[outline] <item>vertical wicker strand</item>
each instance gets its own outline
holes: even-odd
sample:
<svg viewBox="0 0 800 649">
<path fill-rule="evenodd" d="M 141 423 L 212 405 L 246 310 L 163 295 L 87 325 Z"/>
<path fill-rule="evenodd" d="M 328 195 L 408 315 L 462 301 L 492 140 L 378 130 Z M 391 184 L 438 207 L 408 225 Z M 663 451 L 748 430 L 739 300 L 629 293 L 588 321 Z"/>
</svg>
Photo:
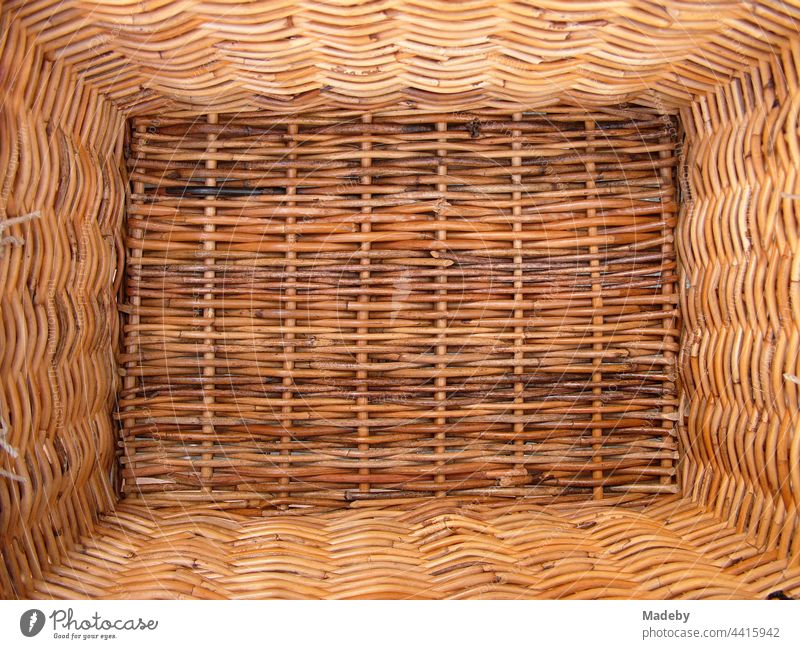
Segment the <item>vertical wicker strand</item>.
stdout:
<svg viewBox="0 0 800 649">
<path fill-rule="evenodd" d="M 593 332 L 593 337 L 602 337 L 603 316 L 600 311 L 603 307 L 602 288 L 602 282 L 599 271 L 592 271 L 592 304 L 595 314 L 592 318 Z M 592 349 L 598 354 L 591 360 L 595 370 L 592 375 L 592 383 L 602 383 L 602 374 L 601 370 L 603 342 L 595 342 Z M 592 438 L 597 441 L 593 444 L 593 463 L 602 463 L 602 444 L 601 440 L 603 433 L 602 427 L 592 428 Z M 602 422 L 602 400 L 598 398 L 591 403 L 593 407 L 592 422 Z M 593 177 L 595 170 L 595 162 L 587 161 L 586 168 L 589 176 L 587 180 L 587 188 L 591 190 L 596 186 Z M 591 245 L 589 251 L 591 256 L 590 267 L 598 267 L 600 262 L 597 256 L 600 248 L 596 245 Z M 603 497 L 603 484 L 598 484 L 593 487 L 593 498 L 600 501 Z M 591 156 L 596 148 L 591 144 L 594 140 L 594 136 L 590 135 L 586 139 L 590 143 L 586 150 L 587 155 Z M 590 225 L 588 234 L 591 239 L 598 236 L 598 226 Z M 593 471 L 592 476 L 594 480 L 603 481 L 603 471 L 598 469 Z M 594 120 L 589 120 L 584 123 L 587 130 L 594 130 L 596 126 Z M 596 210 L 590 207 L 587 211 L 587 218 L 591 220 L 596 217 Z M 600 397 L 602 393 L 602 387 L 594 386 L 592 390 L 593 396 Z M 589 190 L 587 198 L 591 200 L 593 193 Z"/>
<path fill-rule="evenodd" d="M 290 453 L 291 435 L 287 429 L 293 428 L 294 423 L 291 418 L 293 410 L 292 401 L 294 397 L 294 346 L 296 318 L 292 315 L 285 318 L 285 330 L 282 337 L 285 342 L 284 353 L 284 366 L 285 374 L 282 380 L 283 388 L 282 399 L 290 402 L 282 407 L 282 425 L 285 431 L 281 438 L 280 456 L 288 457 Z M 287 299 L 283 308 L 292 314 L 296 309 L 296 266 L 293 262 L 298 255 L 293 248 L 297 238 L 291 227 L 297 222 L 292 209 L 296 203 L 294 199 L 296 188 L 294 181 L 297 175 L 296 167 L 290 166 L 287 172 L 286 205 L 291 215 L 287 217 L 285 223 L 287 227 L 285 238 L 287 244 L 284 293 Z M 295 124 L 289 124 L 287 130 L 287 145 L 293 149 L 298 146 L 296 137 L 299 127 Z M 280 477 L 279 484 L 288 487 L 290 480 L 289 475 Z M 287 472 L 292 467 L 288 462 L 282 462 L 280 466 Z M 288 155 L 290 161 L 297 160 L 297 154 L 294 152 Z M 279 494 L 280 499 L 288 496 L 288 492 L 284 491 Z M 286 505 L 280 507 L 285 509 Z"/>
<path fill-rule="evenodd" d="M 664 219 L 662 254 L 662 260 L 671 260 L 674 254 L 672 240 L 674 228 L 674 211 Z M 668 434 L 664 437 L 670 444 L 671 449 L 674 438 L 676 422 L 671 421 L 675 408 L 668 404 L 662 407 L 662 412 L 669 416 L 663 420 L 663 426 Z M 663 339 L 664 350 L 663 354 L 667 362 L 666 369 L 673 376 L 677 369 L 674 365 L 675 353 L 668 347 L 674 343 L 674 337 L 664 334 Z M 672 168 L 668 166 L 662 166 L 661 175 L 666 186 L 673 186 L 673 177 Z M 671 296 L 675 294 L 675 287 L 674 282 L 662 282 L 661 293 L 665 296 Z M 666 399 L 676 393 L 675 379 L 664 385 Z M 667 330 L 675 327 L 673 315 L 668 315 L 663 321 L 663 328 Z M 660 463 L 663 468 L 672 469 L 674 463 L 670 457 L 664 457 Z M 671 475 L 665 475 L 660 478 L 661 485 L 670 485 L 673 481 Z M 674 154 L 674 150 L 663 150 L 658 153 L 662 159 L 668 158 Z M 674 305 L 665 302 L 663 309 L 668 312 L 673 311 Z M 662 144 L 669 144 L 673 142 L 670 137 L 666 137 L 660 140 Z M 670 274 L 673 271 L 661 271 Z"/>
<path fill-rule="evenodd" d="M 130 303 L 135 309 L 141 305 L 138 283 L 142 273 L 142 266 L 141 262 L 143 246 L 139 245 L 133 247 L 128 246 L 129 265 L 127 273 L 126 290 L 130 291 Z M 137 377 L 126 372 L 123 383 L 127 396 L 132 400 L 136 398 L 135 391 L 138 381 Z M 132 333 L 127 337 L 128 343 L 125 350 L 132 357 L 138 352 L 138 336 Z M 138 330 L 140 315 L 135 311 L 128 316 L 128 326 L 132 332 Z M 144 125 L 135 126 L 137 144 L 141 147 L 146 129 Z M 145 189 L 144 182 L 136 180 L 133 188 L 135 196 L 141 197 L 144 193 Z M 136 429 L 137 419 L 126 419 L 121 427 L 124 442 L 124 429 Z M 127 231 L 128 238 L 142 240 L 145 234 L 137 228 Z M 125 483 L 124 470 L 121 474 L 119 488 L 123 494 L 126 488 Z M 127 369 L 137 367 L 137 361 L 133 358 L 126 365 Z M 131 274 L 138 278 L 135 286 L 131 286 Z M 137 409 L 134 405 L 125 409 L 131 411 Z M 139 197 L 134 203 L 138 204 L 144 204 Z M 137 169 L 137 173 L 143 173 L 142 169 Z"/>
<path fill-rule="evenodd" d="M 369 173 L 372 163 L 372 159 L 370 155 L 371 145 L 371 132 L 367 131 L 361 146 L 363 154 L 360 165 L 365 172 L 361 177 L 361 184 L 367 188 L 371 185 L 372 179 Z M 365 352 L 358 352 L 355 357 L 359 368 L 356 373 L 357 383 L 356 392 L 366 392 L 368 388 L 368 371 L 360 369 L 360 365 L 368 363 L 369 354 Z M 357 320 L 359 321 L 357 347 L 367 346 L 367 339 L 362 337 L 369 333 L 369 328 L 360 323 L 368 324 L 370 313 L 367 309 L 358 309 Z M 357 416 L 359 420 L 367 421 L 369 417 L 368 407 L 369 401 L 368 396 L 358 396 L 357 401 L 358 411 Z M 363 268 L 359 275 L 360 281 L 366 284 L 370 277 L 370 258 L 367 254 L 361 257 L 360 263 Z M 358 472 L 360 476 L 365 476 L 359 484 L 359 492 L 366 493 L 370 491 L 369 474 L 369 468 L 361 467 Z M 363 212 L 366 216 L 360 227 L 362 233 L 371 233 L 371 223 L 369 219 L 371 209 L 368 204 L 361 207 Z M 364 438 L 369 437 L 371 428 L 367 425 L 359 425 L 358 430 L 358 438 Z M 370 241 L 366 237 L 361 241 L 360 248 L 361 252 L 369 252 L 371 248 Z M 369 293 L 362 293 L 358 298 L 359 304 L 364 304 L 370 301 Z M 365 442 L 359 442 L 359 451 L 365 452 L 369 450 L 369 444 Z M 372 121 L 371 114 L 364 114 L 361 122 L 369 125 Z M 363 193 L 361 197 L 363 201 L 369 201 L 372 197 L 372 193 Z"/>
<path fill-rule="evenodd" d="M 524 344 L 524 327 L 520 324 L 524 317 L 524 310 L 519 306 L 523 299 L 522 246 L 522 238 L 514 237 L 513 244 L 515 253 L 514 260 L 514 296 L 515 308 L 513 317 L 516 324 L 514 328 L 514 375 L 518 376 L 523 374 L 523 366 L 524 352 L 521 348 Z M 514 233 L 522 232 L 522 224 L 521 191 L 514 191 L 512 195 L 513 204 L 512 208 L 513 228 Z M 524 458 L 525 443 L 523 439 L 517 439 L 518 435 L 524 432 L 524 424 L 520 422 L 514 422 L 515 443 L 515 457 Z M 523 404 L 524 381 L 514 381 L 514 404 Z M 518 152 L 521 148 L 521 130 L 512 130 L 512 149 Z M 513 169 L 518 169 L 522 164 L 522 156 L 515 156 L 511 159 Z M 518 174 L 512 174 L 512 182 L 516 187 L 522 183 L 522 176 Z M 516 418 L 525 415 L 525 410 L 517 408 L 513 411 Z M 515 113 L 511 116 L 513 121 L 521 121 L 523 113 Z"/>
<path fill-rule="evenodd" d="M 203 399 L 204 409 L 203 418 L 206 422 L 202 428 L 203 435 L 214 435 L 214 425 L 212 421 L 214 414 L 213 405 L 215 401 L 213 394 L 215 386 L 212 380 L 203 380 Z M 204 301 L 211 301 L 215 298 L 213 293 L 215 273 L 214 268 L 215 258 L 212 254 L 204 258 L 204 265 L 209 268 L 203 274 L 203 279 L 211 280 L 203 285 L 211 291 L 204 295 Z M 214 377 L 216 373 L 214 351 L 208 351 L 203 353 L 203 379 Z M 203 317 L 207 322 L 203 331 L 212 335 L 215 328 L 214 324 L 215 312 L 214 307 L 206 307 L 203 312 Z M 211 493 L 213 489 L 210 483 L 213 473 L 213 467 L 204 465 L 201 469 L 201 475 L 204 491 Z M 216 160 L 212 158 L 217 149 L 209 144 L 206 149 L 207 155 L 205 162 L 206 170 L 214 170 L 217 166 Z M 203 241 L 203 251 L 212 252 L 216 249 L 214 239 Z M 204 215 L 212 220 L 216 215 L 216 209 L 213 205 L 204 208 Z M 210 112 L 207 116 L 207 124 L 212 125 L 218 124 L 218 115 Z M 207 348 L 214 345 L 216 341 L 213 335 L 203 340 L 203 345 Z M 204 233 L 213 233 L 216 229 L 212 221 L 203 226 Z M 213 460 L 213 452 L 207 451 L 202 454 L 203 463 Z M 216 179 L 209 176 L 204 184 L 208 187 L 216 187 Z M 216 134 L 210 132 L 206 137 L 209 143 L 213 143 L 216 139 Z M 214 442 L 206 440 L 202 444 L 204 448 L 213 449 Z M 211 196 L 206 200 L 215 201 L 215 197 Z M 213 392 L 209 396 L 208 391 Z"/>
<path fill-rule="evenodd" d="M 435 393 L 436 413 L 446 410 L 446 377 L 438 374 L 446 370 L 447 364 L 443 362 L 436 362 Z M 437 337 L 436 354 L 437 358 L 443 358 L 447 356 L 447 345 L 440 342 L 447 338 L 447 317 L 438 317 L 436 321 Z M 435 438 L 439 443 L 435 448 L 435 453 L 442 456 L 445 452 L 446 446 L 442 443 L 446 438 L 447 417 L 436 416 L 435 421 L 436 429 Z M 445 221 L 447 217 L 445 206 L 446 202 L 447 182 L 438 182 L 437 191 L 440 195 L 436 210 L 436 221 Z M 437 250 L 446 249 L 447 230 L 443 228 L 436 231 L 437 246 Z M 448 122 L 437 122 L 436 127 L 438 132 L 443 134 L 437 139 L 441 142 L 447 143 Z M 447 299 L 439 299 L 436 303 L 436 312 L 446 316 L 447 306 Z M 447 174 L 447 165 L 438 163 L 437 170 L 437 175 L 443 179 Z M 438 485 L 445 482 L 445 474 L 437 472 L 433 481 Z M 447 293 L 447 288 L 441 288 L 436 291 L 437 297 L 445 297 Z M 447 281 L 447 274 L 437 276 L 437 283 L 442 284 Z M 444 148 L 437 150 L 437 156 L 442 159 L 448 154 Z M 443 497 L 446 493 L 444 488 L 437 488 L 435 496 Z M 445 461 L 440 459 L 436 461 L 437 468 L 445 466 Z"/>
</svg>

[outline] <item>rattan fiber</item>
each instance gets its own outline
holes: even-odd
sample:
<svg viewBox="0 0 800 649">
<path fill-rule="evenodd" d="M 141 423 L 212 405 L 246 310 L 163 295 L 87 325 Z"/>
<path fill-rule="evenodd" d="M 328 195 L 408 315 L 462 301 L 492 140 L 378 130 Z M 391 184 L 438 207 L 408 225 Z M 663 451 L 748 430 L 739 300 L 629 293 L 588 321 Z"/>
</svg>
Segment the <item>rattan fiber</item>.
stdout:
<svg viewBox="0 0 800 649">
<path fill-rule="evenodd" d="M 676 319 L 675 262 L 670 241 L 676 215 L 671 169 L 676 163 L 667 123 L 649 110 L 588 113 L 569 109 L 538 114 L 402 115 L 351 119 L 310 115 L 294 119 L 216 116 L 196 122 L 136 119 L 129 163 L 134 192 L 129 215 L 125 389 L 121 392 L 124 492 L 148 493 L 203 488 L 212 501 L 252 496 L 264 504 L 325 504 L 362 497 L 460 492 L 512 496 L 594 491 L 674 492 Z"/>
<path fill-rule="evenodd" d="M 0 4 L 0 594 L 10 597 L 766 597 L 773 589 L 800 596 L 800 247 L 798 218 L 800 9 L 788 2 L 566 1 L 277 0 L 232 1 L 11 0 Z"/>
<path fill-rule="evenodd" d="M 34 33 L 44 49 L 82 74 L 89 84 L 126 112 L 150 116 L 176 110 L 231 112 L 258 110 L 293 112 L 332 107 L 355 109 L 413 107 L 431 110 L 468 110 L 509 103 L 517 110 L 546 107 L 563 102 L 581 106 L 607 106 L 634 100 L 672 109 L 714 89 L 723 81 L 769 57 L 784 41 L 795 36 L 800 9 L 784 1 L 582 0 L 546 0 L 538 3 L 523 0 L 256 0 L 244 3 L 237 0 L 144 0 L 7 0 L 16 20 Z"/>
<path fill-rule="evenodd" d="M 259 518 L 199 508 L 160 508 L 154 515 L 145 502 L 125 501 L 46 579 L 35 584 L 31 597 L 173 598 L 406 599 L 488 598 L 493 599 L 545 598 L 736 599 L 764 598 L 774 591 L 800 594 L 800 568 L 755 547 L 745 537 L 697 506 L 671 496 L 646 506 L 621 503 L 545 506 L 518 501 L 478 505 L 448 497 L 366 506 L 329 512 Z"/>
</svg>

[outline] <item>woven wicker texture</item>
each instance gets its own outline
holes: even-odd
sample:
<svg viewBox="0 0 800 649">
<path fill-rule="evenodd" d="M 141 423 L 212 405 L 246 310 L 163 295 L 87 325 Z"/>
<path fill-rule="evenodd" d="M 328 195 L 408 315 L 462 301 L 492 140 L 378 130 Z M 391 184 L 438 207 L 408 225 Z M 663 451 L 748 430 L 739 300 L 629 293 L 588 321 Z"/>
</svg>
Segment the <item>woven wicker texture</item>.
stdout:
<svg viewBox="0 0 800 649">
<path fill-rule="evenodd" d="M 119 231 L 125 191 L 119 171 L 122 119 L 112 108 L 82 86 L 62 66 L 46 63 L 17 24 L 2 20 L 0 30 L 0 238 L 0 443 L 0 592 L 11 593 L 11 585 L 38 576 L 60 553 L 91 526 L 93 515 L 112 506 L 114 496 L 109 477 L 114 460 L 115 434 L 111 416 L 116 385 L 116 368 L 112 345 L 117 336 L 116 289 L 123 276 Z"/>
<path fill-rule="evenodd" d="M 677 212 L 672 181 L 672 123 L 647 110 L 586 112 L 576 109 L 534 114 L 472 113 L 421 119 L 418 113 L 350 119 L 309 115 L 294 119 L 216 116 L 190 122 L 137 118 L 129 165 L 135 187 L 129 217 L 125 389 L 122 394 L 125 493 L 204 489 L 210 500 L 256 497 L 264 504 L 316 503 L 395 493 L 429 495 L 458 491 L 512 495 L 557 494 L 574 490 L 674 492 L 674 364 L 677 342 L 675 263 L 670 239 Z"/>
<path fill-rule="evenodd" d="M 566 101 L 584 105 L 607 105 L 632 100 L 667 106 L 685 104 L 742 70 L 770 56 L 781 41 L 795 35 L 800 10 L 786 2 L 604 0 L 527 2 L 498 0 L 311 0 L 209 1 L 117 0 L 98 2 L 79 0 L 14 0 L 5 4 L 53 56 L 74 66 L 95 87 L 123 109 L 146 115 L 187 108 L 226 111 L 258 108 L 281 111 L 312 110 L 322 106 L 365 107 L 407 105 L 441 109 L 481 108 L 498 101 L 518 102 L 526 109 Z"/>
<path fill-rule="evenodd" d="M 749 529 L 770 547 L 778 545 L 783 555 L 800 556 L 798 497 L 800 493 L 800 354 L 800 252 L 797 200 L 800 196 L 797 105 L 799 97 L 796 51 L 785 53 L 682 114 L 687 133 L 685 199 L 677 235 L 682 265 L 682 311 L 685 319 L 681 359 L 686 419 L 683 434 L 685 490 L 727 516 L 739 529 Z"/>
<path fill-rule="evenodd" d="M 800 597 L 800 249 L 798 220 L 799 8 L 783 2 L 507 1 L 164 1 L 14 0 L 0 4 L 0 595 L 11 597 L 764 597 L 776 589 Z"/>
<path fill-rule="evenodd" d="M 311 514 L 258 519 L 199 509 L 150 510 L 137 501 L 121 504 L 115 514 L 103 519 L 91 538 L 86 538 L 45 581 L 36 582 L 32 597 L 175 598 L 594 598 L 763 598 L 777 590 L 800 595 L 800 569 L 761 551 L 744 536 L 688 502 L 671 498 L 645 508 L 605 505 L 542 507 L 520 501 L 511 504 L 469 505 L 447 498 Z"/>
</svg>

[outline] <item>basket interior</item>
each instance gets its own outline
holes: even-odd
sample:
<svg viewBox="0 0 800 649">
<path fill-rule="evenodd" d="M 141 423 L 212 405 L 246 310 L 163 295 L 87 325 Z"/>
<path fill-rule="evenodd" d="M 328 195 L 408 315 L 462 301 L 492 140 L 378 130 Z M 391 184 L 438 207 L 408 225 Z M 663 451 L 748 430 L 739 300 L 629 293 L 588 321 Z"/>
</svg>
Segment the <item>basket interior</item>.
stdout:
<svg viewBox="0 0 800 649">
<path fill-rule="evenodd" d="M 128 165 L 134 192 L 129 210 L 124 385 L 120 401 L 124 445 L 123 492 L 175 498 L 175 492 L 200 491 L 212 502 L 327 505 L 364 498 L 453 494 L 558 498 L 564 495 L 674 492 L 677 324 L 676 268 L 672 238 L 676 216 L 674 120 L 647 109 L 597 111 L 567 108 L 534 113 L 479 112 L 421 117 L 418 113 L 346 117 L 340 114 L 299 116 L 219 115 L 191 120 L 135 118 Z"/>
<path fill-rule="evenodd" d="M 800 379 L 800 256 L 798 238 L 797 46 L 791 9 L 764 3 L 719 6 L 637 1 L 558 8 L 516 2 L 424 3 L 394 2 L 247 3 L 218 6 L 65 2 L 4 2 L 0 15 L 0 341 L 0 592 L 11 597 L 758 597 L 800 590 Z"/>
</svg>

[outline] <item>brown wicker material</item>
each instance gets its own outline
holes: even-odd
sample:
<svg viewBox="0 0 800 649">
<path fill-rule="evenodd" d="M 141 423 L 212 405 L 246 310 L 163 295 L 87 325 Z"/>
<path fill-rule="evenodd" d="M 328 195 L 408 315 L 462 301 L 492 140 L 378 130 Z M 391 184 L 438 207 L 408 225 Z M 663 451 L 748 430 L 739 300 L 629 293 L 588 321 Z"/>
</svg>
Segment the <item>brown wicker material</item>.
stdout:
<svg viewBox="0 0 800 649">
<path fill-rule="evenodd" d="M 309 115 L 299 119 L 212 116 L 208 121 L 134 120 L 129 167 L 134 189 L 130 210 L 125 371 L 128 380 L 120 401 L 125 451 L 122 474 L 125 492 L 167 492 L 173 502 L 188 489 L 204 491 L 213 502 L 255 497 L 263 504 L 322 504 L 365 497 L 454 493 L 552 497 L 569 491 L 674 493 L 674 359 L 677 348 L 675 265 L 670 238 L 677 212 L 670 169 L 676 163 L 667 125 L 649 110 L 587 112 L 569 109 L 540 115 L 487 112 L 420 121 L 419 114 L 344 118 Z M 262 193 L 255 196 L 194 196 L 192 187 Z"/>
<path fill-rule="evenodd" d="M 171 2 L 17 0 L 0 4 L 0 594 L 10 597 L 512 597 L 764 598 L 775 589 L 800 597 L 800 178 L 799 9 L 776 2 L 546 2 L 382 0 Z"/>
<path fill-rule="evenodd" d="M 45 63 L 41 49 L 34 46 L 19 25 L 3 13 L 0 25 L 0 82 L 4 91 L 0 103 L 0 223 L 22 219 L 19 223 L 3 229 L 0 251 L 0 416 L 3 443 L 0 447 L 0 592 L 9 594 L 32 577 L 37 577 L 91 526 L 96 513 L 112 507 L 115 498 L 109 475 L 114 461 L 115 433 L 112 417 L 117 380 L 113 350 L 119 323 L 114 297 L 124 274 L 124 257 L 119 234 L 126 190 L 119 171 L 124 118 L 60 64 Z M 38 210 L 39 218 L 23 219 Z"/>
<path fill-rule="evenodd" d="M 123 501 L 46 579 L 35 584 L 31 597 L 88 598 L 434 598 L 657 598 L 763 598 L 783 587 L 788 593 L 800 589 L 800 568 L 756 547 L 744 535 L 723 524 L 700 507 L 672 496 L 645 507 L 619 505 L 540 506 L 522 500 L 473 506 L 451 498 L 414 500 L 324 513 L 256 518 L 200 508 L 160 509 L 156 515 L 143 502 Z"/>
<path fill-rule="evenodd" d="M 769 57 L 780 43 L 796 35 L 800 9 L 782 1 L 676 0 L 542 0 L 303 0 L 183 0 L 174 3 L 161 0 L 5 0 L 17 20 L 31 29 L 48 52 L 86 75 L 87 81 L 122 109 L 144 115 L 179 109 L 299 111 L 333 106 L 345 108 L 414 107 L 437 110 L 478 109 L 506 101 L 528 110 L 567 101 L 581 106 L 617 104 L 633 100 L 672 108 L 685 105 L 741 71 Z"/>
<path fill-rule="evenodd" d="M 788 109 L 799 99 L 796 51 L 787 51 L 709 98 L 683 110 L 682 119 L 687 135 L 684 208 L 676 234 L 682 263 L 681 302 L 684 319 L 681 358 L 685 418 L 679 429 L 684 453 L 683 482 L 685 493 L 729 519 L 737 529 L 747 530 L 767 547 L 779 547 L 780 554 L 800 561 L 800 329 L 800 249 L 797 204 L 800 193 L 797 111 Z"/>
</svg>

